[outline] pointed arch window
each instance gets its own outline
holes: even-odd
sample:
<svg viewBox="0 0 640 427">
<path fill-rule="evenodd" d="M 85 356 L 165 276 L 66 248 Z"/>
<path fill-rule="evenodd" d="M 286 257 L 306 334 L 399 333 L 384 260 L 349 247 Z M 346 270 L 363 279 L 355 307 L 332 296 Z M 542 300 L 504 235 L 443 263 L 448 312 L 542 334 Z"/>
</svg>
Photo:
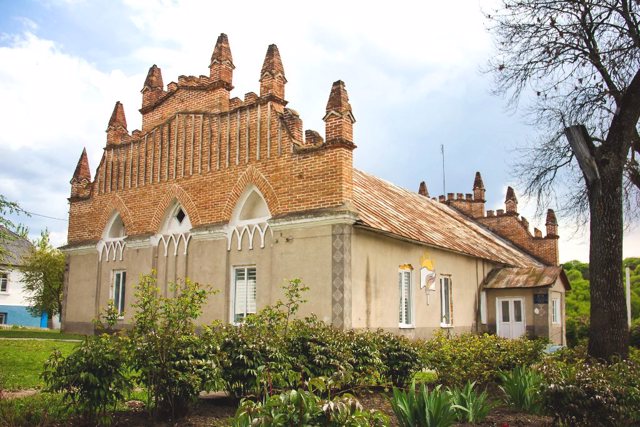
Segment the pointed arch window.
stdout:
<svg viewBox="0 0 640 427">
<path fill-rule="evenodd" d="M 164 255 L 167 256 L 171 252 L 176 256 L 178 252 L 178 247 L 182 244 L 184 248 L 184 255 L 187 251 L 191 236 L 190 232 L 192 225 L 188 214 L 181 204 L 175 201 L 166 212 L 165 219 L 157 237 L 159 246 L 164 248 Z"/>
<path fill-rule="evenodd" d="M 246 234 L 248 242 L 248 249 L 253 249 L 255 244 L 262 248 L 265 246 L 265 237 L 268 227 L 268 220 L 272 217 L 267 204 L 262 194 L 258 188 L 252 185 L 247 188 L 239 199 L 232 214 L 228 229 L 228 250 L 230 250 L 234 239 L 237 243 L 237 249 L 242 251 L 243 240 Z"/>
<path fill-rule="evenodd" d="M 105 259 L 108 262 L 117 260 L 122 261 L 126 245 L 126 227 L 119 212 L 115 211 L 108 222 L 103 232 L 102 238 L 97 245 L 97 249 L 99 253 L 99 260 Z"/>
</svg>

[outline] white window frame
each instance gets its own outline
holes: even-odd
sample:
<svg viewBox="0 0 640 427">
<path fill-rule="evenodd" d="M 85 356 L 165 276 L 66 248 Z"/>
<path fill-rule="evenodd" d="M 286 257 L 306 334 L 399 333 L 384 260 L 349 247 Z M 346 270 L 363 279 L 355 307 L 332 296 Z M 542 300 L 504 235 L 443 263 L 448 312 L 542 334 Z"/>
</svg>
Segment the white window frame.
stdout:
<svg viewBox="0 0 640 427">
<path fill-rule="evenodd" d="M 255 314 L 257 311 L 257 285 L 258 287 L 257 269 L 256 265 L 241 265 L 232 267 L 231 278 L 232 282 L 230 296 L 231 294 L 230 315 L 230 323 L 237 325 L 243 323 L 244 319 L 250 314 Z M 237 280 L 237 272 L 244 269 L 245 287 L 246 292 L 244 298 L 244 312 L 237 312 L 236 302 L 238 301 L 237 288 L 238 283 Z M 251 270 L 253 270 L 254 278 L 254 290 L 253 301 L 250 302 L 248 282 L 249 274 Z M 244 316 L 240 319 L 236 318 L 240 314 Z M 253 302 L 253 311 L 250 307 Z"/>
<path fill-rule="evenodd" d="M 414 328 L 413 292 L 413 276 L 411 268 L 400 268 L 398 271 L 399 306 L 399 328 Z M 406 305 L 407 310 L 403 310 Z"/>
<path fill-rule="evenodd" d="M 443 328 L 449 328 L 453 327 L 453 303 L 452 280 L 450 275 L 440 275 L 440 289 L 441 303 L 440 326 Z M 447 290 L 445 293 L 445 281 L 447 284 Z M 444 298 L 448 293 L 448 299 Z M 444 311 L 446 306 L 446 312 Z M 446 318 L 448 314 L 448 320 Z"/>
<path fill-rule="evenodd" d="M 561 324 L 561 309 L 560 298 L 552 298 L 552 324 L 556 324 L 557 325 Z"/>
<path fill-rule="evenodd" d="M 7 272 L 0 272 L 0 293 L 8 293 L 9 276 Z"/>
<path fill-rule="evenodd" d="M 124 317 L 124 311 L 126 300 L 126 270 L 113 270 L 112 275 L 111 289 L 110 296 L 113 303 L 118 314 L 118 318 L 121 319 Z M 116 284 L 118 280 L 118 290 L 116 290 Z"/>
</svg>

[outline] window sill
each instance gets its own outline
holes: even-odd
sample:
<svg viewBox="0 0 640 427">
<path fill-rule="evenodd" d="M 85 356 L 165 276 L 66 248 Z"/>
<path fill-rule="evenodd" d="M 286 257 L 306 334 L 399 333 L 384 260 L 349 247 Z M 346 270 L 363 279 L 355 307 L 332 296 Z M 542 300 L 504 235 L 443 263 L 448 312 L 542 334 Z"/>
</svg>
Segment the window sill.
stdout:
<svg viewBox="0 0 640 427">
<path fill-rule="evenodd" d="M 411 324 L 399 324 L 399 329 L 415 329 L 415 325 Z"/>
<path fill-rule="evenodd" d="M 453 329 L 454 327 L 454 325 L 452 324 L 447 324 L 441 323 L 440 326 L 441 328 L 446 329 Z"/>
</svg>

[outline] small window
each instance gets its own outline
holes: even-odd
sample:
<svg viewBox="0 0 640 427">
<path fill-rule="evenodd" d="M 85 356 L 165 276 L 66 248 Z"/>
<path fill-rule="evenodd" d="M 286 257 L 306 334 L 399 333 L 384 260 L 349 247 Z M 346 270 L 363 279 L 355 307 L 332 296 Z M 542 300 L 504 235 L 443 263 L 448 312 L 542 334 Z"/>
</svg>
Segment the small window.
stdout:
<svg viewBox="0 0 640 427">
<path fill-rule="evenodd" d="M 7 313 L 3 312 L 1 313 L 0 314 L 0 324 L 3 325 L 7 324 Z"/>
<path fill-rule="evenodd" d="M 256 282 L 256 267 L 234 267 L 233 300 L 233 311 L 232 318 L 234 323 L 240 323 L 245 319 L 247 315 L 256 313 L 256 295 L 257 291 Z"/>
<path fill-rule="evenodd" d="M 412 308 L 412 292 L 411 279 L 412 277 L 410 269 L 401 269 L 398 275 L 399 297 L 399 327 L 413 327 Z"/>
<path fill-rule="evenodd" d="M 178 212 L 176 214 L 176 218 L 178 222 L 178 223 L 182 224 L 183 221 L 186 216 L 186 215 L 182 209 L 183 208 L 179 208 Z"/>
<path fill-rule="evenodd" d="M 448 276 L 443 276 L 440 278 L 441 292 L 441 326 L 445 327 L 452 326 L 453 314 L 452 289 L 451 278 Z"/>
<path fill-rule="evenodd" d="M 552 301 L 552 323 L 555 324 L 560 324 L 560 299 L 558 298 L 553 298 Z"/>
<path fill-rule="evenodd" d="M 122 317 L 124 313 L 125 304 L 126 286 L 126 271 L 114 271 L 113 275 L 112 298 L 115 307 L 119 316 Z"/>
<path fill-rule="evenodd" d="M 4 293 L 8 292 L 8 274 L 4 272 L 3 272 L 1 273 L 0 274 L 0 292 Z"/>
</svg>

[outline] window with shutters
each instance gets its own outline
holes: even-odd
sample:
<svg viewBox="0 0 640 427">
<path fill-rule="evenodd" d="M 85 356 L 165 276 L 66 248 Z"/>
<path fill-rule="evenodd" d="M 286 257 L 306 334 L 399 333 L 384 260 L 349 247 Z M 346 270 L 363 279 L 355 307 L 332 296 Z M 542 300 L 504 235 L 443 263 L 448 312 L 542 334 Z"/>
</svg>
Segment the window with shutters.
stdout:
<svg viewBox="0 0 640 427">
<path fill-rule="evenodd" d="M 408 267 L 402 266 L 398 273 L 399 299 L 399 328 L 409 328 L 413 327 L 412 288 L 411 284 L 412 280 L 412 270 Z"/>
<path fill-rule="evenodd" d="M 245 319 L 247 315 L 256 313 L 256 269 L 254 265 L 247 267 L 235 267 L 233 274 L 233 285 L 232 294 L 233 298 L 232 305 L 232 323 L 240 323 Z"/>
<path fill-rule="evenodd" d="M 451 277 L 447 276 L 440 276 L 441 300 L 441 327 L 451 327 L 453 324 L 453 311 L 452 292 L 452 288 Z"/>
<path fill-rule="evenodd" d="M 121 317 L 124 315 L 125 303 L 126 279 L 126 271 L 122 270 L 113 271 L 113 281 L 111 289 L 111 298 L 119 316 Z"/>
</svg>

